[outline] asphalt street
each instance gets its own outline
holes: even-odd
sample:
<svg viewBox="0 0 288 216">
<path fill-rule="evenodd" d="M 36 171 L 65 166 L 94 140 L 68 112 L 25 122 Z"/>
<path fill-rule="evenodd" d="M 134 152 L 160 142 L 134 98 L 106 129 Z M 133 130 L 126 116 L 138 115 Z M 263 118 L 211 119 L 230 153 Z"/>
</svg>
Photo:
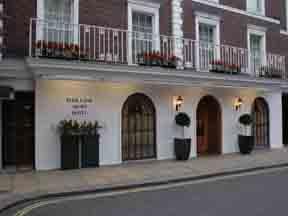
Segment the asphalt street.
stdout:
<svg viewBox="0 0 288 216">
<path fill-rule="evenodd" d="M 23 211 L 18 207 L 2 215 L 9 216 L 14 215 L 18 211 L 17 216 L 94 216 L 175 216 L 183 215 L 196 216 L 288 216 L 288 169 L 284 169 L 273 172 L 251 175 L 200 183 L 149 191 L 136 192 L 106 197 L 90 198 L 89 199 L 64 201 L 44 206 L 27 211 Z"/>
</svg>

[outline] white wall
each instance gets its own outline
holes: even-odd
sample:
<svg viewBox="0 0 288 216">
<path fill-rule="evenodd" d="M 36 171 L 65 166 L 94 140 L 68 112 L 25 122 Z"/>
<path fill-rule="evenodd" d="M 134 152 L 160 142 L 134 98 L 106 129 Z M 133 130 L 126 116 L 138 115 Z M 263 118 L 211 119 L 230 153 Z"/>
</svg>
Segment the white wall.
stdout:
<svg viewBox="0 0 288 216">
<path fill-rule="evenodd" d="M 269 107 L 270 121 L 270 140 L 271 148 L 281 148 L 283 147 L 283 143 L 282 116 L 282 93 L 280 92 L 273 92 L 266 94 L 264 97 L 268 103 Z"/>
<path fill-rule="evenodd" d="M 279 137 L 282 125 L 279 121 L 282 107 L 279 108 L 279 102 L 281 93 L 265 93 L 247 89 L 225 89 L 215 88 L 207 89 L 187 87 L 156 86 L 131 84 L 109 83 L 90 81 L 68 81 L 38 80 L 36 84 L 36 169 L 54 169 L 60 167 L 60 144 L 59 135 L 56 128 L 59 121 L 65 118 L 71 118 L 71 105 L 65 103 L 65 99 L 70 96 L 79 97 L 88 96 L 93 98 L 93 102 L 88 109 L 88 116 L 83 118 L 91 120 L 98 120 L 105 128 L 101 130 L 100 153 L 100 165 L 107 165 L 121 163 L 121 112 L 122 106 L 129 95 L 136 93 L 143 93 L 150 97 L 155 104 L 157 117 L 157 159 L 169 159 L 174 157 L 173 148 L 173 138 L 180 135 L 180 130 L 174 125 L 174 119 L 175 113 L 173 103 L 173 98 L 180 95 L 184 97 L 184 104 L 181 110 L 186 112 L 191 116 L 192 126 L 185 131 L 186 136 L 192 137 L 192 146 L 191 157 L 195 157 L 197 152 L 196 145 L 196 112 L 198 103 L 202 97 L 209 94 L 217 98 L 222 107 L 223 129 L 222 152 L 227 153 L 238 152 L 237 136 L 238 134 L 237 125 L 238 119 L 241 114 L 245 112 L 250 113 L 252 104 L 254 100 L 257 96 L 262 96 L 266 98 L 271 108 L 271 134 L 271 139 L 272 147 L 282 147 L 282 142 Z M 236 97 L 241 97 L 244 102 L 242 108 L 238 111 L 233 110 L 233 102 Z M 273 113 L 277 110 L 277 114 Z"/>
</svg>

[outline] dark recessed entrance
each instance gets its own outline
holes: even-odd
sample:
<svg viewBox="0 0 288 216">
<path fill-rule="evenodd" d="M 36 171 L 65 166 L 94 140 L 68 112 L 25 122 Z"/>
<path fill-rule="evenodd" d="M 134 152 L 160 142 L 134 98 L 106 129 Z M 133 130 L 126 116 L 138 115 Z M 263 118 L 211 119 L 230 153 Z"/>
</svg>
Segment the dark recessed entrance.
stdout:
<svg viewBox="0 0 288 216">
<path fill-rule="evenodd" d="M 283 131 L 283 143 L 286 147 L 288 144 L 288 94 L 286 93 L 282 95 L 282 114 Z"/>
<path fill-rule="evenodd" d="M 214 97 L 210 96 L 206 96 L 201 99 L 197 108 L 197 151 L 198 155 L 217 154 L 221 154 L 222 130 L 222 119 L 221 108 L 218 102 Z"/>
<path fill-rule="evenodd" d="M 152 158 L 156 158 L 156 114 L 154 105 L 150 98 L 143 94 L 137 93 L 129 97 L 125 103 L 122 110 L 122 161 L 137 160 L 148 159 Z"/>
<path fill-rule="evenodd" d="M 267 103 L 264 98 L 256 98 L 253 104 L 252 111 L 253 121 L 254 121 L 252 133 L 254 137 L 254 140 L 255 148 L 269 148 L 270 144 L 269 143 L 270 136 L 269 135 L 269 108 Z"/>
<path fill-rule="evenodd" d="M 16 92 L 15 95 L 15 100 L 3 101 L 3 108 L 2 112 L 3 120 L 3 158 L 3 163 L 4 167 L 10 166 L 15 167 L 19 169 L 32 169 L 34 166 L 34 92 Z"/>
</svg>

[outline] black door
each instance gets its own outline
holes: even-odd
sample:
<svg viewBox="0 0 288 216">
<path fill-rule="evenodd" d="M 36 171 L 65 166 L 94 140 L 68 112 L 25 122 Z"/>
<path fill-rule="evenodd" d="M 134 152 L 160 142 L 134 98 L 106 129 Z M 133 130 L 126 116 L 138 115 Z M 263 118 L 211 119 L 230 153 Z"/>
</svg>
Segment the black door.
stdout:
<svg viewBox="0 0 288 216">
<path fill-rule="evenodd" d="M 8 165 L 19 167 L 17 168 L 25 167 L 34 168 L 34 92 L 17 92 L 15 95 L 15 100 L 3 102 L 3 158 L 4 166 L 10 166 Z"/>
<path fill-rule="evenodd" d="M 288 95 L 287 93 L 282 95 L 282 110 L 283 114 L 282 116 L 283 122 L 282 120 L 283 126 L 283 144 L 287 146 L 288 144 Z"/>
<path fill-rule="evenodd" d="M 124 105 L 122 112 L 122 160 L 126 161 L 129 160 L 139 160 L 152 158 L 156 158 L 156 117 L 155 108 L 153 102 L 146 96 L 142 94 L 134 94 L 128 98 Z"/>
</svg>

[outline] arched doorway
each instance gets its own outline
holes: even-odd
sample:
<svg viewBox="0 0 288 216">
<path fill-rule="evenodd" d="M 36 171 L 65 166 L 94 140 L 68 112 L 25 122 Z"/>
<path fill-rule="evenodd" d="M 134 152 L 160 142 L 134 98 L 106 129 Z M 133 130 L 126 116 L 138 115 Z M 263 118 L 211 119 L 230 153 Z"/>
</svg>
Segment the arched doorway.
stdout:
<svg viewBox="0 0 288 216">
<path fill-rule="evenodd" d="M 201 99 L 198 105 L 197 110 L 197 151 L 198 155 L 217 154 L 221 154 L 222 130 L 222 117 L 220 104 L 218 102 L 214 97 L 210 96 L 206 96 Z"/>
<path fill-rule="evenodd" d="M 252 114 L 254 125 L 253 123 L 252 133 L 254 137 L 255 148 L 269 148 L 269 107 L 267 103 L 264 98 L 256 98 L 253 104 L 252 109 Z"/>
<path fill-rule="evenodd" d="M 156 158 L 156 114 L 155 107 L 153 103 L 150 98 L 143 94 L 137 93 L 128 97 L 122 109 L 122 161 L 138 160 Z"/>
</svg>

